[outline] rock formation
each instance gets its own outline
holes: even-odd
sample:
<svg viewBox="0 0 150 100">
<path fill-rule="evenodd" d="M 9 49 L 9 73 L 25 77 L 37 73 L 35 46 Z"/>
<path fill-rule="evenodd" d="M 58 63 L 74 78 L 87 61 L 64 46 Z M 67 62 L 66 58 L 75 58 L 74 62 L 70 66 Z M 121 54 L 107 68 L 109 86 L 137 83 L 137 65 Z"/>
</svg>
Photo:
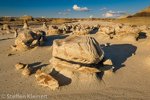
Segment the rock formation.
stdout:
<svg viewBox="0 0 150 100">
<path fill-rule="evenodd" d="M 47 29 L 47 27 L 46 22 L 43 22 L 43 28 Z"/>
<path fill-rule="evenodd" d="M 49 30 L 48 29 L 46 34 L 49 35 L 57 35 L 62 34 L 58 28 L 57 26 L 51 26 L 50 25 Z"/>
<path fill-rule="evenodd" d="M 86 83 L 86 85 L 93 85 L 97 82 L 99 82 L 96 73 L 102 72 L 106 70 L 113 69 L 111 60 L 109 60 L 105 61 L 103 65 L 101 65 L 99 64 L 103 61 L 104 53 L 100 46 L 94 38 L 86 36 L 71 36 L 64 39 L 57 39 L 53 41 L 53 54 L 52 52 L 53 58 L 50 59 L 50 63 L 52 64 L 53 68 L 53 69 L 50 74 L 57 79 L 60 85 L 64 85 L 72 83 L 73 84 L 79 84 L 75 86 L 79 86 L 83 87 Z"/>
<path fill-rule="evenodd" d="M 16 27 L 14 30 L 15 31 L 14 36 L 15 37 L 19 36 L 18 35 L 17 29 L 18 30 Z"/>
<path fill-rule="evenodd" d="M 33 73 L 33 67 L 27 64 L 23 70 L 22 73 L 24 75 L 29 75 Z"/>
<path fill-rule="evenodd" d="M 130 14 L 126 14 L 128 15 L 123 15 L 117 18 L 117 19 L 126 18 L 132 17 L 132 15 Z"/>
<path fill-rule="evenodd" d="M 34 47 L 40 44 L 41 42 L 43 45 L 44 40 L 45 42 L 45 37 L 46 33 L 43 31 L 41 31 L 37 30 L 33 32 L 29 30 L 26 30 L 24 31 L 18 35 L 15 41 L 15 45 L 13 46 L 12 44 L 11 46 L 13 50 L 24 51 Z"/>
<path fill-rule="evenodd" d="M 31 16 L 25 15 L 24 16 L 19 18 L 19 20 L 33 20 L 33 18 Z"/>
<path fill-rule="evenodd" d="M 25 67 L 25 64 L 21 63 L 18 63 L 15 65 L 16 69 L 21 69 Z"/>
<path fill-rule="evenodd" d="M 10 28 L 11 27 L 6 24 L 3 25 L 3 30 L 9 30 Z"/>
<path fill-rule="evenodd" d="M 23 28 L 26 29 L 28 29 L 29 28 L 27 24 L 27 20 L 24 20 L 24 24 Z"/>
<path fill-rule="evenodd" d="M 37 80 L 37 82 L 39 85 L 46 86 L 52 89 L 53 90 L 54 90 L 59 87 L 58 81 L 56 80 L 51 76 L 44 73 L 43 73 L 39 68 L 36 72 L 35 76 Z"/>
<path fill-rule="evenodd" d="M 134 15 L 132 16 L 135 17 L 150 17 L 150 6 L 146 7 L 148 8 L 142 10 L 139 12 L 138 12 Z"/>
<path fill-rule="evenodd" d="M 74 37 L 69 37 L 65 39 L 57 39 L 53 41 L 53 57 L 56 57 L 67 60 L 68 61 L 72 61 L 80 63 L 89 64 L 96 64 L 100 62 L 103 58 L 104 57 L 104 53 L 103 51 L 96 40 L 94 38 L 90 37 L 86 36 L 88 37 L 74 36 L 76 37 L 72 36 Z"/>
</svg>

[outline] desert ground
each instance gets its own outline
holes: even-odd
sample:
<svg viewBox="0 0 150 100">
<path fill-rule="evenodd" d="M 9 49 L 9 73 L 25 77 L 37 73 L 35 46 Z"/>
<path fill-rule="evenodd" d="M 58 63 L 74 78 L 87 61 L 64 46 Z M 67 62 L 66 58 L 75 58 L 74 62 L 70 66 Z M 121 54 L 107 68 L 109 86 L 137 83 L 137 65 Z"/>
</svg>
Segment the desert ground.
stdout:
<svg viewBox="0 0 150 100">
<path fill-rule="evenodd" d="M 92 34 L 82 35 L 84 37 L 89 36 L 94 38 L 99 44 L 104 52 L 104 59 L 111 59 L 114 69 L 107 70 L 95 73 L 80 73 L 74 72 L 73 75 L 66 71 L 67 76 L 63 75 L 56 75 L 52 74 L 53 66 L 49 61 L 52 57 L 53 47 L 53 41 L 56 39 L 64 39 L 68 37 L 75 36 L 69 32 L 65 34 L 51 35 L 50 34 L 45 36 L 45 43 L 41 46 L 37 46 L 31 49 L 23 51 L 13 51 L 10 45 L 14 45 L 16 37 L 14 37 L 14 32 L 13 28 L 18 28 L 23 30 L 21 25 L 12 25 L 10 30 L 12 33 L 7 34 L 5 30 L 0 31 L 0 33 L 5 33 L 2 35 L 0 35 L 0 79 L 1 77 L 0 84 L 0 91 L 1 99 L 16 99 L 14 100 L 21 99 L 25 100 L 28 99 L 30 100 L 35 99 L 32 95 L 37 96 L 44 96 L 42 97 L 37 97 L 36 100 L 40 99 L 55 100 L 98 100 L 96 99 L 103 100 L 149 100 L 150 98 L 150 38 L 150 31 L 142 32 L 138 35 L 138 40 L 134 41 L 126 41 L 111 39 L 104 39 L 97 33 L 99 29 L 95 29 L 90 33 Z M 45 73 L 52 76 L 58 81 L 59 87 L 54 90 L 50 89 L 50 88 L 39 85 L 35 77 L 36 72 L 39 68 Z M 17 70 L 14 66 L 18 63 L 28 64 L 32 66 L 34 71 L 31 75 L 22 75 L 22 69 Z M 115 22 L 101 21 L 77 21 L 79 22 L 67 23 L 70 24 L 80 24 L 93 25 L 93 26 L 97 24 L 102 25 L 116 24 Z M 35 25 L 29 28 L 31 30 L 39 29 L 40 30 L 46 31 L 46 29 L 42 29 L 42 25 Z M 25 95 L 26 97 L 17 97 L 16 94 L 23 96 Z M 104 46 L 107 42 L 108 46 Z M 61 23 L 60 25 L 56 26 L 61 27 Z M 49 23 L 48 26 L 52 26 Z M 30 95 L 28 98 L 27 95 Z"/>
</svg>

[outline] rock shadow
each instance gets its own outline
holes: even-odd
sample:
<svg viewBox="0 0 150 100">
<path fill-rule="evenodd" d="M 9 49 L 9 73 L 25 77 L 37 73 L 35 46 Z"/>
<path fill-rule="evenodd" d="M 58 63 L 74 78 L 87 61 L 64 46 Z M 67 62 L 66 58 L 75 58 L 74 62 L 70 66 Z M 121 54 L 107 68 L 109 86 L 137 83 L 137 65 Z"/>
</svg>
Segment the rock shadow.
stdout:
<svg viewBox="0 0 150 100">
<path fill-rule="evenodd" d="M 138 39 L 146 39 L 147 37 L 145 32 L 140 32 L 139 35 Z"/>
<path fill-rule="evenodd" d="M 0 39 L 0 41 L 11 39 L 15 39 L 13 38 L 8 38 L 4 39 Z"/>
<path fill-rule="evenodd" d="M 45 66 L 50 65 L 48 64 L 42 64 L 44 65 L 40 65 L 33 68 L 34 71 L 33 72 L 34 75 L 38 69 L 40 69 Z"/>
<path fill-rule="evenodd" d="M 45 44 L 44 42 L 43 46 L 52 46 L 53 42 L 53 40 L 58 39 L 63 39 L 69 36 L 70 35 L 52 35 L 50 36 L 46 36 L 45 39 Z"/>
<path fill-rule="evenodd" d="M 92 34 L 96 34 L 98 32 L 98 28 L 94 29 L 91 33 Z"/>
<path fill-rule="evenodd" d="M 69 78 L 65 76 L 62 74 L 61 74 L 53 68 L 52 72 L 50 74 L 53 78 L 57 80 L 59 84 L 59 86 L 62 86 L 69 85 L 71 82 L 72 81 L 71 78 Z"/>
<path fill-rule="evenodd" d="M 133 44 L 114 44 L 116 45 L 112 45 L 108 47 L 103 47 L 102 50 L 103 48 L 105 55 L 104 53 L 104 58 L 107 59 L 111 59 L 114 67 L 115 67 L 113 71 L 114 72 L 123 67 L 125 67 L 125 65 L 123 64 L 127 59 L 128 58 L 132 56 L 133 53 L 134 55 L 137 49 L 137 47 L 132 45 Z"/>
</svg>

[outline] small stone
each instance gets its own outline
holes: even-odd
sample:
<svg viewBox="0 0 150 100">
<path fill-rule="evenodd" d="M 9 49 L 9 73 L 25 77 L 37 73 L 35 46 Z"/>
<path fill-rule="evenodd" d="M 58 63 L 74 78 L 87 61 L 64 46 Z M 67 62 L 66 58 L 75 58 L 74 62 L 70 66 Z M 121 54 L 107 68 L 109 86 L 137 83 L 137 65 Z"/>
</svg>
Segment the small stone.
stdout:
<svg viewBox="0 0 150 100">
<path fill-rule="evenodd" d="M 25 64 L 21 63 L 18 63 L 15 65 L 16 69 L 20 69 L 24 68 Z"/>
<path fill-rule="evenodd" d="M 23 75 L 29 75 L 33 73 L 33 67 L 27 64 L 22 72 Z"/>
<path fill-rule="evenodd" d="M 108 59 L 102 63 L 105 65 L 113 65 L 112 61 L 110 60 L 112 59 Z"/>
<path fill-rule="evenodd" d="M 39 68 L 36 72 L 35 76 L 37 80 L 37 82 L 38 84 L 43 86 L 47 86 L 53 90 L 54 90 L 59 87 L 58 81 L 54 79 L 51 75 L 48 75 L 44 73 L 43 73 Z"/>
</svg>

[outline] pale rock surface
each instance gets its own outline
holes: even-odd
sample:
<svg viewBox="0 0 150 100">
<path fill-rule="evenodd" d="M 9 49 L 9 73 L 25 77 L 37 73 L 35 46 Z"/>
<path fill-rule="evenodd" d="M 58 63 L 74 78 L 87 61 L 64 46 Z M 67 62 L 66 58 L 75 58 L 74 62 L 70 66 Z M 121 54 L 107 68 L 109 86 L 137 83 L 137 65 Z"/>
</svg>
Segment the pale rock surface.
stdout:
<svg viewBox="0 0 150 100">
<path fill-rule="evenodd" d="M 9 30 L 10 28 L 11 27 L 7 25 L 9 24 L 4 24 L 3 26 L 3 30 Z"/>
<path fill-rule="evenodd" d="M 72 37 L 68 37 L 65 39 L 57 39 L 53 41 L 53 57 L 57 57 L 65 60 L 70 61 L 86 64 L 96 64 L 100 62 L 103 58 L 104 57 L 104 53 L 99 44 L 94 38 L 86 36 L 87 37 L 82 36 L 78 37 L 80 36 L 70 36 Z"/>
<path fill-rule="evenodd" d="M 60 31 L 57 26 L 51 26 L 50 26 L 48 31 L 47 29 L 47 34 L 50 35 L 56 35 L 61 34 Z"/>
<path fill-rule="evenodd" d="M 23 28 L 26 29 L 30 28 L 29 27 L 27 23 L 27 20 L 24 20 L 24 24 Z"/>
<path fill-rule="evenodd" d="M 113 65 L 112 61 L 110 60 L 112 59 L 108 59 L 102 63 L 104 64 L 102 65 Z"/>
<path fill-rule="evenodd" d="M 24 75 L 29 75 L 33 73 L 33 67 L 27 64 L 23 70 L 22 73 Z"/>
<path fill-rule="evenodd" d="M 74 71 L 72 72 L 86 73 L 91 73 L 100 72 L 99 68 L 98 70 L 94 65 L 83 65 L 79 63 L 74 63 L 63 60 L 53 57 L 54 58 L 50 59 L 50 63 L 54 66 L 52 67 L 56 69 L 55 70 L 59 72 L 60 71 L 64 69 L 68 69 Z"/>
<path fill-rule="evenodd" d="M 52 89 L 53 90 L 54 90 L 59 87 L 58 81 L 54 79 L 51 75 L 48 75 L 44 73 L 43 73 L 39 68 L 36 72 L 35 76 L 37 80 L 37 82 L 38 84 L 46 87 L 46 86 Z"/>
<path fill-rule="evenodd" d="M 21 63 L 18 63 L 15 65 L 16 69 L 21 69 L 25 67 L 25 64 Z"/>
</svg>

